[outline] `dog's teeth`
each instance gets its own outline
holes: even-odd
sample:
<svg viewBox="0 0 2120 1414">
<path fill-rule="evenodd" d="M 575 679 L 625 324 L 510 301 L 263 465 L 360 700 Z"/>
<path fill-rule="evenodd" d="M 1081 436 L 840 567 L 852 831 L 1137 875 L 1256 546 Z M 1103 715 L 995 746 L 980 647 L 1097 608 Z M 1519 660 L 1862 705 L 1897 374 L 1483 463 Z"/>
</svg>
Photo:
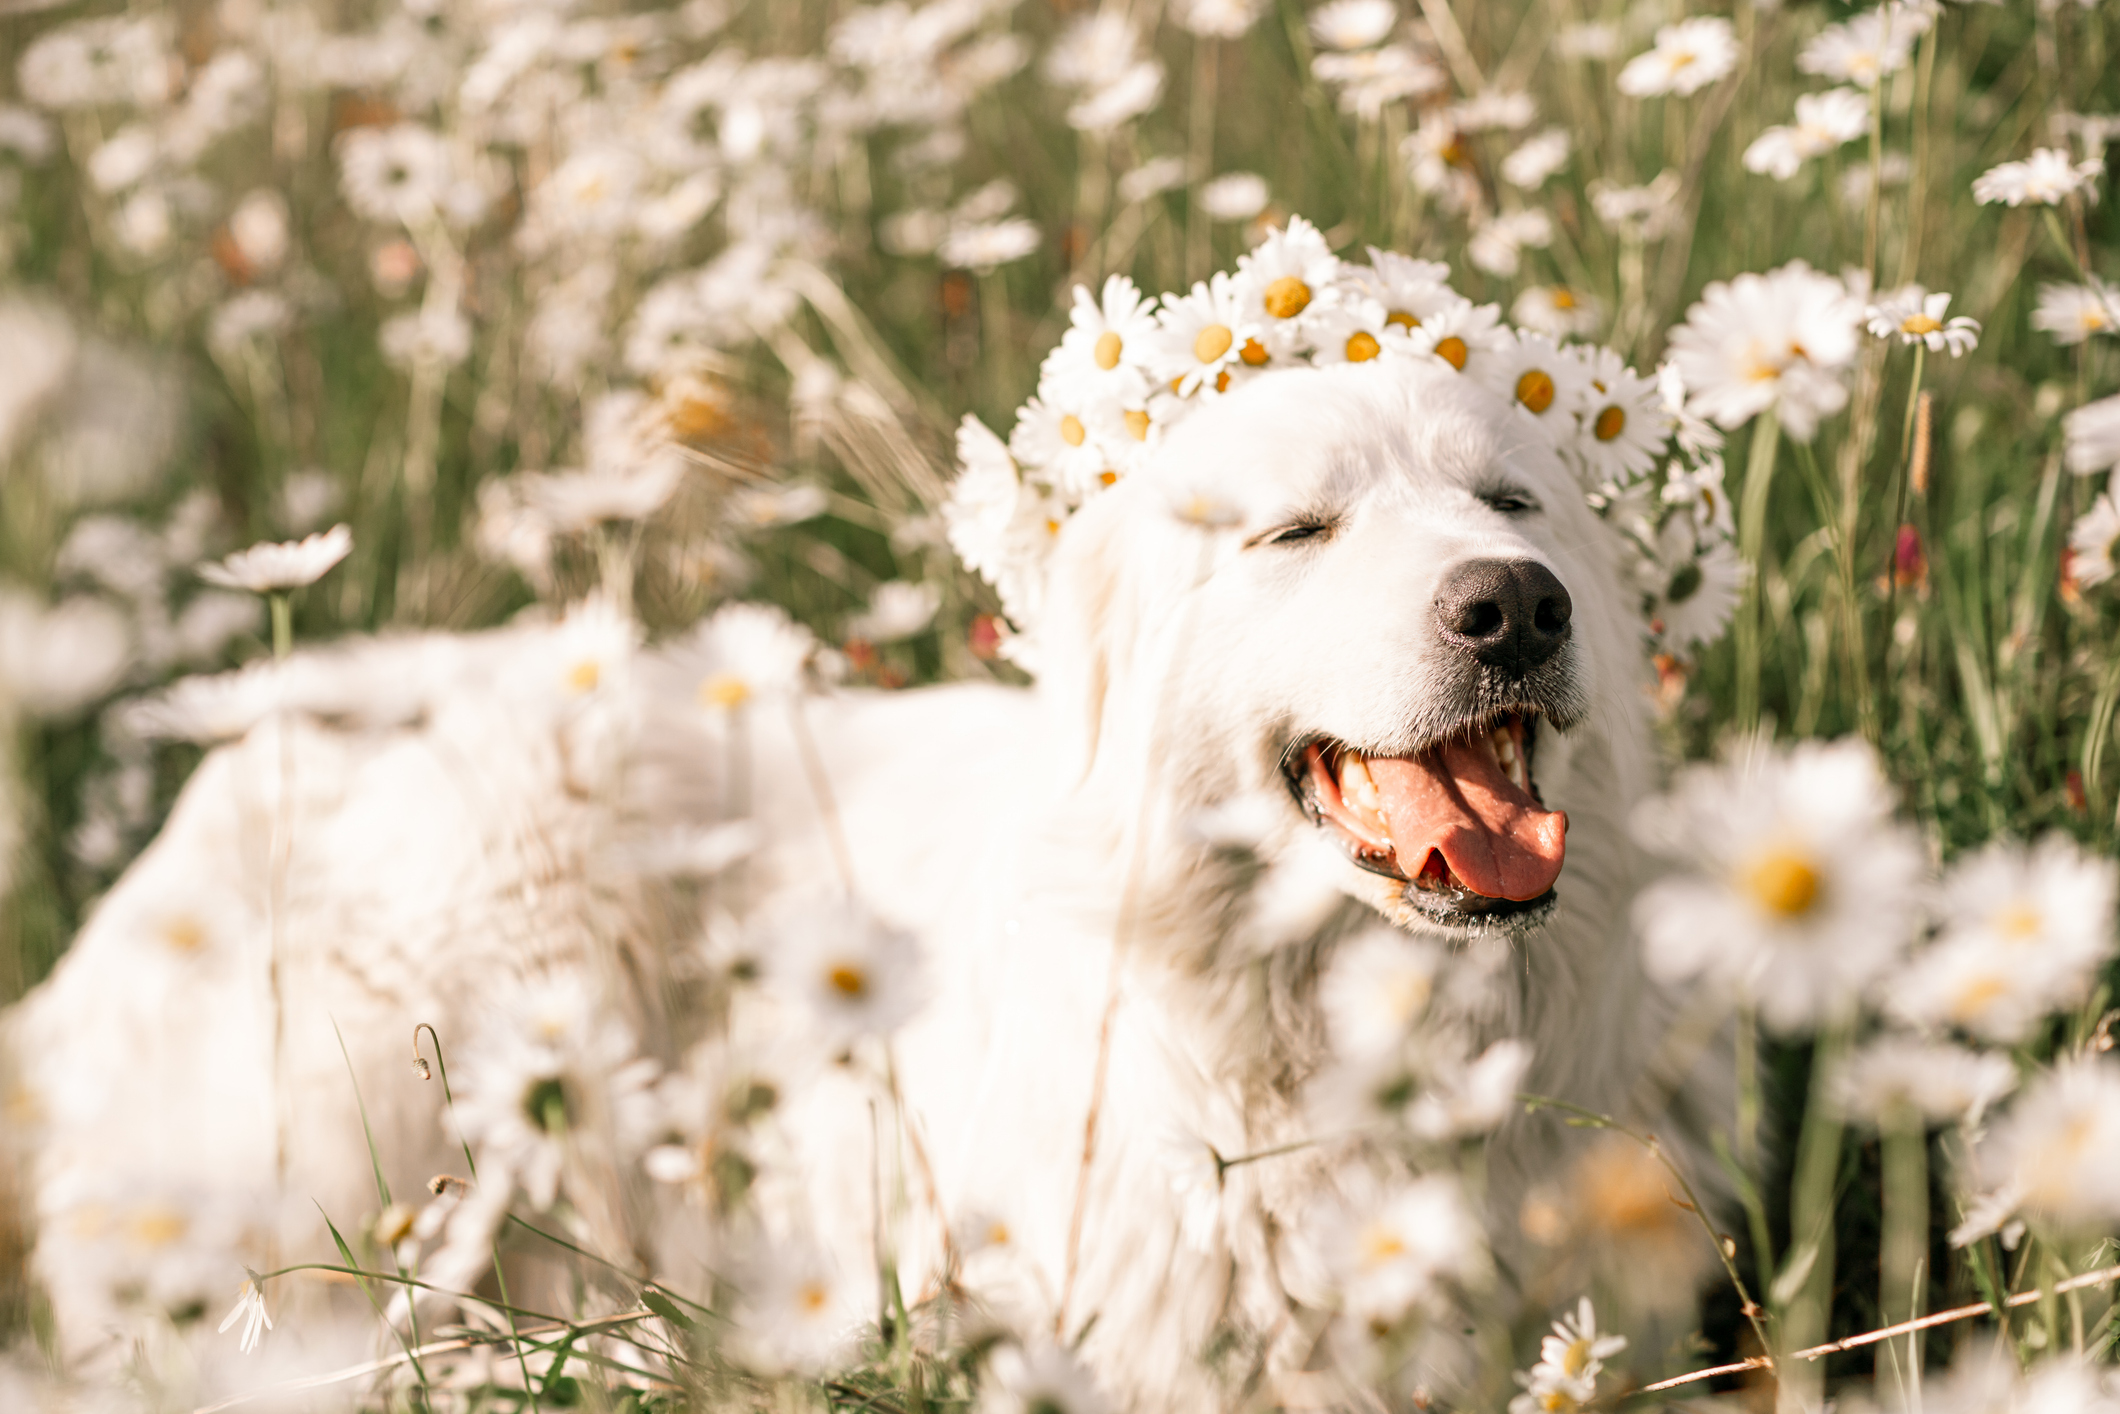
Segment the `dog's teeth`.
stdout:
<svg viewBox="0 0 2120 1414">
<path fill-rule="evenodd" d="M 1527 776 L 1522 758 L 1516 747 L 1513 734 L 1507 725 L 1494 729 L 1490 736 L 1490 741 L 1495 753 L 1497 762 L 1510 781 L 1520 789 L 1528 789 Z"/>
<path fill-rule="evenodd" d="M 1355 810 L 1370 815 L 1381 815 L 1381 797 L 1362 755 L 1348 750 L 1343 755 L 1341 763 L 1340 784 L 1343 799 Z"/>
</svg>

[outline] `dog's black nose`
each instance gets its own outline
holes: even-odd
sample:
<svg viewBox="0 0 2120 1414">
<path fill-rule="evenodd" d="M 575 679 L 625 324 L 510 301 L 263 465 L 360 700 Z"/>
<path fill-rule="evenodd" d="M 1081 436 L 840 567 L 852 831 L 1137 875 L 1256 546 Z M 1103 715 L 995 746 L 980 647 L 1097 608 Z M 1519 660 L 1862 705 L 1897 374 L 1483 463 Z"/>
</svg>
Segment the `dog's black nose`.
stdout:
<svg viewBox="0 0 2120 1414">
<path fill-rule="evenodd" d="M 1439 628 L 1444 640 L 1488 666 L 1520 675 L 1549 660 L 1569 638 L 1572 603 L 1566 588 L 1548 568 L 1530 559 L 1485 559 L 1466 562 L 1450 573 L 1435 600 Z"/>
</svg>

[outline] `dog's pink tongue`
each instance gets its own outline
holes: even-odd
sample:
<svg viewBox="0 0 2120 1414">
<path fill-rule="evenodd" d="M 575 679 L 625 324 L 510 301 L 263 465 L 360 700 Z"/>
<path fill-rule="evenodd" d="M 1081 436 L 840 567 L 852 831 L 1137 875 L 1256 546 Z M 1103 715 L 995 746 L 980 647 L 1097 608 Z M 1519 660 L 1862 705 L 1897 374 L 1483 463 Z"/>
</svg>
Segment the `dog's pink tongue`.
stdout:
<svg viewBox="0 0 2120 1414">
<path fill-rule="evenodd" d="M 1399 866 L 1411 877 L 1419 874 L 1432 849 L 1439 852 L 1459 881 L 1476 894 L 1519 902 L 1539 898 L 1552 887 L 1563 865 L 1567 821 L 1564 813 L 1545 811 L 1506 776 L 1487 742 L 1457 739 L 1415 757 L 1368 757 L 1367 767 L 1377 787 Z"/>
</svg>

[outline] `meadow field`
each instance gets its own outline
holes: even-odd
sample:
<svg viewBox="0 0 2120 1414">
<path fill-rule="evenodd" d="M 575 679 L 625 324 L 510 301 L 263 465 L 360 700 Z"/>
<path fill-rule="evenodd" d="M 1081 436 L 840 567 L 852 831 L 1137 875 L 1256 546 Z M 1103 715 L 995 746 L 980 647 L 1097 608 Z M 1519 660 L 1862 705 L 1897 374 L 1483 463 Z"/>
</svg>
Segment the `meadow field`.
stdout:
<svg viewBox="0 0 2120 1414">
<path fill-rule="evenodd" d="M 1513 1095 L 1424 1130 L 1415 1105 L 1364 1117 L 1451 1188 L 1419 1222 L 1465 1225 L 1461 1250 L 1334 1264 L 1336 1319 L 1379 1373 L 1372 1407 L 1841 1409 L 2120 1411 L 2120 1064 L 2111 1051 L 2120 779 L 2120 231 L 2105 154 L 2120 130 L 2120 12 L 2107 0 L 1847 4 L 1648 0 L 682 0 L 0 1 L 0 1009 L 38 988 L 201 770 L 288 714 L 393 724 L 495 691 L 551 733 L 600 810 L 675 690 L 697 750 L 734 751 L 750 715 L 847 689 L 1032 680 L 1051 541 L 1196 406 L 1286 364 L 1419 358 L 1483 382 L 1567 462 L 1625 558 L 1668 787 L 1635 821 L 1667 868 L 1632 911 L 1651 974 L 1681 991 L 1701 1043 L 1735 1046 L 1737 1099 L 1702 1185 L 1731 1195 L 1725 1231 L 1648 1140 L 1616 1122 L 1597 1171 L 1561 1176 L 1520 1218 L 1559 1274 L 1526 1314 L 1494 1293 L 1471 1220 L 1479 1136 L 1537 1098 Z M 808 1064 L 889 1065 L 910 941 L 862 934 L 867 1000 L 756 958 L 788 924 L 748 916 L 743 798 L 645 863 L 692 961 L 668 974 L 697 1017 L 664 1034 L 554 992 L 500 989 L 486 1038 L 439 1036 L 465 1170 L 498 1179 L 393 1196 L 377 1159 L 368 1211 L 336 1213 L 323 1250 L 255 1256 L 192 1199 L 113 1177 L 90 1233 L 36 1166 L 50 1095 L 0 1069 L 0 1406 L 176 1411 L 283 1385 L 270 1407 L 1088 1411 L 1110 1407 L 1066 1339 L 873 1291 L 841 1291 L 798 1241 L 748 1227 L 746 1201 L 780 1151 L 748 1100 L 790 1079 L 723 1026 L 732 994 L 777 985 L 807 1024 Z M 510 628 L 493 658 L 435 667 L 417 713 L 352 661 L 307 655 L 367 635 Z M 1462 1315 L 1481 1358 L 1447 1396 L 1399 1381 L 1403 1353 Z M 366 1318 L 301 1346 L 301 1266 L 332 1269 Z M 189 1007 L 179 964 L 218 945 L 211 918 L 140 943 Z M 501 1256 L 535 1249 L 552 1305 L 510 1301 Z M 1435 1188 L 1381 1195 L 1349 1222 L 1383 1231 Z M 1425 1058 L 1422 1085 L 1470 1087 L 1471 1053 Z M 1699 1284 L 1701 1312 L 1668 1330 L 1669 1291 Z"/>
</svg>

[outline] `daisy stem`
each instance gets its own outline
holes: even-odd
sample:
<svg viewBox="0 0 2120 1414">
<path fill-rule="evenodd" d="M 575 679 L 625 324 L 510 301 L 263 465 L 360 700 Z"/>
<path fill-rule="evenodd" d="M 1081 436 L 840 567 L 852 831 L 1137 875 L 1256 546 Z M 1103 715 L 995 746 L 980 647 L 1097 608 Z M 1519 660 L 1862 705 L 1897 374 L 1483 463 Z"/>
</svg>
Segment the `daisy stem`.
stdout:
<svg viewBox="0 0 2120 1414">
<path fill-rule="evenodd" d="M 1217 82 L 1218 41 L 1201 34 L 1194 40 L 1194 63 L 1190 99 L 1190 123 L 1187 176 L 1189 185 L 1185 248 L 1185 279 L 1188 284 L 1206 277 L 1211 255 L 1209 216 L 1203 205 L 1202 190 L 1212 170 L 1214 139 L 1214 99 Z"/>
<path fill-rule="evenodd" d="M 1778 443 L 1778 421 L 1772 409 L 1756 418 L 1751 446 L 1746 461 L 1739 520 L 1740 551 L 1752 574 L 1742 610 L 1737 617 L 1737 677 L 1734 722 L 1740 732 L 1749 733 L 1758 727 L 1760 715 L 1760 665 L 1763 610 L 1762 604 L 1763 546 L 1770 489 Z"/>
<path fill-rule="evenodd" d="M 1883 1227 L 1880 1261 L 1880 1313 L 1885 1324 L 1895 1324 L 1921 1316 L 1923 1302 L 1917 1285 L 1926 1253 L 1929 1219 L 1927 1135 L 1922 1117 L 1907 1106 L 1887 1117 L 1881 1135 Z M 1919 1369 L 1918 1348 L 1910 1355 L 1907 1369 Z"/>
<path fill-rule="evenodd" d="M 273 637 L 273 652 L 275 659 L 284 659 L 290 654 L 292 645 L 291 606 L 290 596 L 284 592 L 276 592 L 268 595 Z"/>
<path fill-rule="evenodd" d="M 1823 1339 L 1829 1322 L 1835 1255 L 1834 1211 L 1844 1128 L 1827 1093 L 1847 1045 L 1846 1023 L 1832 1023 L 1821 1031 L 1813 1047 L 1809 1095 L 1797 1147 L 1790 1202 L 1790 1252 L 1770 1294 L 1783 1309 L 1781 1332 L 1787 1349 L 1807 1348 Z M 1791 1391 L 1786 1370 L 1783 1376 L 1784 1397 L 1795 1394 L 1801 1407 L 1815 1407 L 1818 1390 Z M 1815 1387 L 1822 1372 L 1810 1365 L 1807 1384 Z M 1808 1405 L 1801 1403 L 1806 1394 L 1812 1396 Z"/>
<path fill-rule="evenodd" d="M 2050 205 L 2041 208 L 2045 227 L 2056 245 L 2061 251 L 2078 281 L 2091 291 L 2097 291 L 2099 287 L 2080 260 L 2077 250 L 2064 231 L 2056 208 Z"/>
<path fill-rule="evenodd" d="M 1926 343 L 1917 342 L 1902 429 L 1901 463 L 1893 517 L 1889 530 L 1889 546 L 1885 575 L 1887 599 L 1885 621 L 1888 642 L 1894 621 L 1899 574 L 1898 554 L 1900 529 L 1905 524 L 1910 486 L 1916 478 L 1912 462 L 1915 427 L 1925 369 Z"/>
</svg>

